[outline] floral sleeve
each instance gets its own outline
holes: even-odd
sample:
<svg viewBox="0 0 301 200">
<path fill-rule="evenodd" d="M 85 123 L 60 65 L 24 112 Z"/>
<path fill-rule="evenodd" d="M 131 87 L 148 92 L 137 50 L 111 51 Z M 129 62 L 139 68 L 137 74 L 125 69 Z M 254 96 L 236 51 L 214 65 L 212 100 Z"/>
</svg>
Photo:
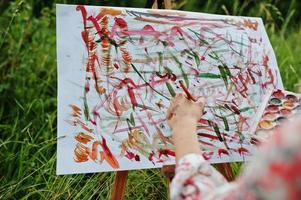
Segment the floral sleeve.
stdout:
<svg viewBox="0 0 301 200">
<path fill-rule="evenodd" d="M 176 169 L 176 174 L 171 184 L 171 199 L 203 199 L 208 197 L 214 193 L 218 187 L 227 187 L 230 185 L 222 175 L 216 170 L 206 161 L 204 159 L 202 155 L 194 154 L 187 154 L 179 160 Z"/>
<path fill-rule="evenodd" d="M 274 131 L 272 137 L 264 145 L 260 146 L 259 150 L 254 156 L 254 160 L 247 163 L 243 174 L 234 182 L 228 183 L 223 176 L 208 163 L 201 155 L 193 154 L 186 155 L 179 160 L 176 169 L 176 174 L 171 184 L 171 199 L 258 199 L 300 199 L 301 195 L 301 119 L 284 125 Z"/>
</svg>

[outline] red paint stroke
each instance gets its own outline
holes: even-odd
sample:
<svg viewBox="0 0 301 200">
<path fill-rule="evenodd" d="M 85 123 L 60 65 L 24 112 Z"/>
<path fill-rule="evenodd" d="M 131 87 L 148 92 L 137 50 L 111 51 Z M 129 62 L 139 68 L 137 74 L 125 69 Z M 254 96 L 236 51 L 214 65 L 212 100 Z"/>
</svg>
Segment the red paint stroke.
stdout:
<svg viewBox="0 0 301 200">
<path fill-rule="evenodd" d="M 269 59 L 268 55 L 264 55 L 263 58 L 263 65 L 265 68 L 266 71 L 268 69 L 268 65 Z"/>
<path fill-rule="evenodd" d="M 132 102 L 133 107 L 136 107 L 138 104 L 134 93 L 133 88 L 129 87 L 128 88 L 128 94 L 130 98 L 131 104 Z"/>
<path fill-rule="evenodd" d="M 238 151 L 240 155 L 243 155 L 249 153 L 249 152 L 246 148 L 242 147 L 241 147 L 237 149 L 239 150 Z"/>
<path fill-rule="evenodd" d="M 150 159 L 148 160 L 153 162 L 154 156 L 154 152 L 152 151 L 149 155 L 148 159 Z"/>
<path fill-rule="evenodd" d="M 106 141 L 104 137 L 102 137 L 102 142 L 100 143 L 103 149 L 102 155 L 104 158 L 111 166 L 112 167 L 116 169 L 117 168 L 119 168 L 119 164 L 117 160 L 113 154 L 111 152 L 109 148 L 106 143 Z"/>
<path fill-rule="evenodd" d="M 198 136 L 205 137 L 215 140 L 219 140 L 220 139 L 216 136 L 210 134 L 204 133 L 197 133 Z"/>
<path fill-rule="evenodd" d="M 114 63 L 113 66 L 117 69 L 119 69 L 119 65 L 116 63 Z"/>
<path fill-rule="evenodd" d="M 91 21 L 92 22 L 95 29 L 96 29 L 97 33 L 101 39 L 102 37 L 103 39 L 104 34 L 103 36 L 103 31 L 98 22 L 93 16 L 89 16 L 87 20 Z"/>
<path fill-rule="evenodd" d="M 247 98 L 247 94 L 246 93 L 248 89 L 247 86 L 247 79 L 246 81 L 240 73 L 238 76 L 238 77 L 242 84 L 241 84 L 243 88 L 242 90 L 239 90 L 239 92 L 243 97 Z"/>
<path fill-rule="evenodd" d="M 113 99 L 114 99 L 113 102 L 113 107 L 115 112 L 118 117 L 119 118 L 121 114 L 121 112 L 119 112 L 118 105 L 119 107 L 119 103 L 117 97 L 116 99 L 117 91 L 114 91 L 112 95 Z"/>
<path fill-rule="evenodd" d="M 202 140 L 198 140 L 199 142 L 199 143 L 210 146 L 214 146 L 212 143 L 206 142 Z"/>
<path fill-rule="evenodd" d="M 229 152 L 227 150 L 223 149 L 218 149 L 218 155 L 221 157 L 222 154 L 229 155 Z"/>
<path fill-rule="evenodd" d="M 84 6 L 82 5 L 78 5 L 76 8 L 77 11 L 81 11 L 83 19 L 84 29 L 86 29 L 87 28 L 86 23 L 87 25 L 86 19 L 87 21 L 87 12 Z"/>
<path fill-rule="evenodd" d="M 236 106 L 232 105 L 231 106 L 232 111 L 233 110 L 235 114 L 240 115 L 240 111 L 239 110 Z"/>
<path fill-rule="evenodd" d="M 95 54 L 96 53 L 91 53 L 93 54 L 89 56 L 87 65 L 86 69 L 86 73 L 87 72 L 95 73 L 96 69 L 95 71 L 95 61 L 99 59 L 98 58 Z M 92 52 L 88 52 L 89 54 Z"/>
<path fill-rule="evenodd" d="M 182 80 L 179 81 L 180 86 L 183 90 L 185 93 L 188 100 L 191 100 L 195 102 L 198 101 L 193 97 L 185 86 Z"/>
<path fill-rule="evenodd" d="M 122 34 L 127 35 L 132 35 L 130 36 L 137 35 L 142 37 L 147 36 L 151 36 L 155 37 L 155 41 L 156 39 L 157 41 L 162 34 L 161 32 L 157 31 L 150 25 L 146 25 L 140 30 L 124 30 L 123 29 Z"/>
<path fill-rule="evenodd" d="M 238 106 L 238 105 L 233 98 L 231 101 L 237 108 Z"/>
<path fill-rule="evenodd" d="M 183 30 L 182 29 L 182 28 L 178 26 L 175 26 L 171 28 L 171 30 L 170 35 L 172 36 L 176 36 L 174 35 L 180 34 L 181 37 L 184 37 L 185 36 L 195 44 L 196 42 L 196 40 L 195 40 L 187 33 Z"/>
<path fill-rule="evenodd" d="M 156 72 L 156 75 L 161 78 L 166 78 L 166 77 L 172 81 L 176 81 L 177 77 L 175 74 L 171 73 L 167 73 L 163 75 L 162 75 L 158 72 Z"/>
<path fill-rule="evenodd" d="M 135 161 L 140 161 L 140 157 L 137 153 L 135 156 Z"/>
<path fill-rule="evenodd" d="M 126 21 L 121 18 L 115 17 L 114 19 L 117 25 L 121 28 L 127 28 L 127 24 Z"/>
<path fill-rule="evenodd" d="M 145 83 L 137 85 L 136 85 L 135 89 L 139 89 L 145 87 L 151 86 L 152 87 L 156 85 L 163 84 L 167 82 L 168 82 L 169 78 L 168 77 L 162 78 L 164 79 L 154 80 L 153 76 L 151 80 L 149 83 Z"/>
<path fill-rule="evenodd" d="M 164 155 L 168 157 L 169 156 L 174 156 L 175 158 L 175 151 L 168 149 L 161 149 L 163 150 L 159 150 L 159 157 L 160 159 L 162 155 Z"/>
<path fill-rule="evenodd" d="M 203 156 L 205 160 L 207 160 L 211 159 L 214 153 L 215 152 L 203 152 L 202 156 Z"/>
<path fill-rule="evenodd" d="M 76 119 L 75 123 L 74 121 L 74 126 L 78 125 L 78 123 L 81 127 L 82 128 L 86 131 L 90 133 L 94 132 L 93 131 L 93 129 L 91 129 L 83 122 L 79 119 Z"/>
<path fill-rule="evenodd" d="M 261 144 L 261 142 L 257 139 L 253 137 L 250 139 L 250 143 L 253 144 L 257 146 Z"/>
<path fill-rule="evenodd" d="M 274 76 L 272 72 L 272 69 L 268 69 L 268 71 L 267 72 L 270 78 L 271 79 L 262 84 L 263 89 L 264 88 L 268 85 L 270 84 L 274 84 Z"/>
<path fill-rule="evenodd" d="M 126 152 L 125 157 L 126 157 L 131 160 L 135 157 L 135 154 L 131 152 L 126 150 Z"/>
<path fill-rule="evenodd" d="M 92 111 L 93 117 L 93 121 L 91 118 L 90 121 L 91 123 L 96 126 L 97 124 L 96 122 L 98 117 L 100 120 L 100 115 L 97 111 L 97 107 L 94 107 Z"/>
<path fill-rule="evenodd" d="M 119 89 L 120 89 L 124 86 L 129 86 L 133 88 L 138 88 L 134 81 L 130 78 L 126 78 L 122 79 L 116 77 L 112 77 L 112 75 L 110 78 L 119 80 L 120 81 L 118 85 L 114 86 Z"/>
<path fill-rule="evenodd" d="M 209 123 L 207 119 L 206 119 L 200 118 L 202 119 L 199 119 L 198 123 L 206 125 L 209 125 Z"/>
<path fill-rule="evenodd" d="M 128 78 L 122 79 L 115 77 L 109 77 L 111 78 L 119 80 L 120 82 L 119 84 L 115 86 L 116 88 L 120 89 L 124 86 L 127 86 L 127 89 L 130 100 L 133 106 L 136 107 L 138 104 L 135 96 L 134 89 L 135 88 L 137 88 L 137 86 L 132 79 Z"/>
<path fill-rule="evenodd" d="M 250 77 L 252 81 L 252 84 L 255 84 L 256 82 L 255 78 L 254 78 L 252 70 L 249 68 L 247 70 Z"/>
<path fill-rule="evenodd" d="M 200 74 L 200 72 L 196 69 L 192 67 L 190 67 L 188 68 L 192 71 L 190 71 L 191 75 L 199 76 Z"/>
<path fill-rule="evenodd" d="M 90 50 L 89 45 L 89 32 L 85 30 L 86 31 L 83 31 L 81 32 L 82 38 L 84 42 L 86 45 L 87 50 L 89 51 Z"/>
<path fill-rule="evenodd" d="M 88 93 L 90 90 L 90 85 L 89 80 L 86 80 L 85 87 L 85 93 Z"/>
</svg>

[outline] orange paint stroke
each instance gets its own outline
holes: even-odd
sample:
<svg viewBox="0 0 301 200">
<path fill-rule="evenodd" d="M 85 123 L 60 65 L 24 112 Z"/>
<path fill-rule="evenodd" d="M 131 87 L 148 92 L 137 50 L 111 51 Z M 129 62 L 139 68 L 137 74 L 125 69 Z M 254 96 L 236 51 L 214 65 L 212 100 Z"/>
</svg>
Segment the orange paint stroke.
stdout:
<svg viewBox="0 0 301 200">
<path fill-rule="evenodd" d="M 106 15 L 115 16 L 123 15 L 121 10 L 110 8 L 102 8 L 100 12 L 96 17 L 96 20 L 100 20 L 102 18 Z"/>
<path fill-rule="evenodd" d="M 102 141 L 97 141 L 93 142 L 91 156 L 92 161 L 97 159 L 97 154 L 99 153 L 101 161 L 105 160 L 106 161 L 107 161 L 110 166 L 116 169 L 119 168 L 119 164 L 117 160 L 110 150 L 106 143 L 105 137 L 104 139 L 102 136 Z M 98 152 L 98 145 L 100 145 L 104 151 Z"/>
<path fill-rule="evenodd" d="M 75 156 L 74 161 L 77 162 L 84 162 L 88 161 L 89 153 L 89 149 L 80 143 L 79 142 L 76 146 L 75 150 L 74 151 Z"/>
<path fill-rule="evenodd" d="M 78 119 L 77 121 L 83 129 L 89 132 L 90 133 L 94 132 L 93 131 L 93 129 L 91 129 L 84 123 Z"/>
<path fill-rule="evenodd" d="M 93 137 L 82 132 L 78 133 L 75 137 L 75 138 L 78 142 L 86 144 L 93 139 L 94 139 Z"/>
<path fill-rule="evenodd" d="M 81 108 L 80 108 L 77 106 L 72 104 L 68 105 L 72 108 L 72 114 L 71 115 L 75 117 L 80 117 L 81 113 Z"/>
</svg>

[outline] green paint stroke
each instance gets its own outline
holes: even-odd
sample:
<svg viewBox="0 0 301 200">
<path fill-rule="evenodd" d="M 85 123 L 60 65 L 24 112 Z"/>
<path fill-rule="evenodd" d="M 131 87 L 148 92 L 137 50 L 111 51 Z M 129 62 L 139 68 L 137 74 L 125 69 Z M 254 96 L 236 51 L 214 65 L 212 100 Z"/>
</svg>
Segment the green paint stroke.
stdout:
<svg viewBox="0 0 301 200">
<path fill-rule="evenodd" d="M 229 131 L 229 125 L 227 120 L 226 117 L 221 116 L 217 115 L 216 116 L 223 120 L 224 125 L 225 129 L 224 127 L 225 131 Z"/>
<path fill-rule="evenodd" d="M 196 35 L 196 37 L 203 43 L 200 45 L 206 44 L 204 45 L 209 45 L 209 44 L 206 40 L 202 39 L 200 34 L 193 30 L 189 28 L 187 29 L 192 32 Z"/>
<path fill-rule="evenodd" d="M 133 115 L 133 113 L 131 113 L 130 116 L 129 123 L 133 125 L 134 127 L 135 125 L 135 121 Z"/>
<path fill-rule="evenodd" d="M 221 135 L 219 128 L 216 123 L 209 121 L 209 126 L 210 124 L 211 128 L 212 126 L 217 136 L 222 143 L 224 141 Z"/>
<path fill-rule="evenodd" d="M 219 65 L 218 68 L 220 72 L 221 78 L 222 78 L 224 82 L 226 87 L 228 86 L 228 72 L 225 68 L 224 66 Z"/>
<path fill-rule="evenodd" d="M 172 97 L 175 97 L 176 95 L 176 94 L 172 86 L 169 82 L 166 82 L 166 85 L 168 90 Z"/>
<path fill-rule="evenodd" d="M 222 77 L 218 74 L 210 73 L 202 73 L 198 76 L 201 78 L 217 79 L 220 79 Z"/>
<path fill-rule="evenodd" d="M 181 71 L 182 76 L 186 85 L 187 90 L 189 87 L 189 82 L 188 77 L 184 70 L 183 69 L 182 64 L 178 59 L 173 53 L 169 52 L 172 57 L 176 63 L 177 63 L 179 68 Z"/>
<path fill-rule="evenodd" d="M 237 135 L 238 133 L 240 143 L 241 143 L 245 140 L 245 136 L 239 131 L 237 131 Z"/>
<path fill-rule="evenodd" d="M 83 96 L 84 106 L 84 114 L 86 121 L 89 121 L 90 119 L 89 113 L 89 109 L 87 101 L 86 92 L 84 92 L 84 98 Z"/>
<path fill-rule="evenodd" d="M 200 62 L 199 56 L 196 54 L 198 53 L 196 53 L 192 50 L 190 50 L 186 49 L 185 52 L 194 58 L 196 65 L 199 66 Z"/>
<path fill-rule="evenodd" d="M 168 100 L 170 100 L 168 97 L 163 94 L 159 92 L 154 88 L 146 81 L 142 75 L 135 66 L 136 65 L 132 64 L 130 65 L 132 66 L 134 70 L 143 81 L 155 92 L 161 96 L 167 99 Z"/>
</svg>

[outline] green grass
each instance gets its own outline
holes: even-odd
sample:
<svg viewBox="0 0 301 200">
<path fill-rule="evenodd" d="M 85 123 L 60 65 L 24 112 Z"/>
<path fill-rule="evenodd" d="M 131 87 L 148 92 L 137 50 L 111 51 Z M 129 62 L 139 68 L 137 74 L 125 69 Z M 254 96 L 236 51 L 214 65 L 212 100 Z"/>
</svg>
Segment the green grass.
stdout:
<svg viewBox="0 0 301 200">
<path fill-rule="evenodd" d="M 17 1 L 8 6 L 1 15 L 0 22 L 0 114 L 0 199 L 109 199 L 114 177 L 114 173 L 105 173 L 77 175 L 56 176 L 55 170 L 56 160 L 56 111 L 57 95 L 55 17 L 55 11 L 54 7 L 42 9 L 41 15 L 37 17 L 33 15 L 31 3 Z M 275 22 L 279 19 L 279 15 L 274 15 L 276 20 L 268 21 L 267 26 L 269 35 L 276 54 L 281 73 L 286 89 L 295 90 L 301 75 L 301 28 L 290 22 L 289 14 L 293 12 L 293 7 L 287 16 L 282 16 L 281 27 Z M 159 168 L 151 170 L 130 171 L 126 194 L 126 199 L 166 199 L 167 193 L 165 180 L 160 174 Z M 206 5 L 198 10 L 212 12 L 218 9 L 225 13 L 246 15 L 254 13 L 261 15 L 253 10 L 247 13 L 242 9 L 222 7 L 222 5 L 216 5 L 212 7 Z M 177 1 L 177 7 L 185 9 L 190 9 L 187 1 Z M 237 175 L 240 169 L 240 164 L 234 162 L 232 166 Z M 271 12 L 276 12 L 270 6 Z M 260 7 L 253 8 L 260 11 Z M 264 13 L 270 11 L 262 9 Z"/>
</svg>

